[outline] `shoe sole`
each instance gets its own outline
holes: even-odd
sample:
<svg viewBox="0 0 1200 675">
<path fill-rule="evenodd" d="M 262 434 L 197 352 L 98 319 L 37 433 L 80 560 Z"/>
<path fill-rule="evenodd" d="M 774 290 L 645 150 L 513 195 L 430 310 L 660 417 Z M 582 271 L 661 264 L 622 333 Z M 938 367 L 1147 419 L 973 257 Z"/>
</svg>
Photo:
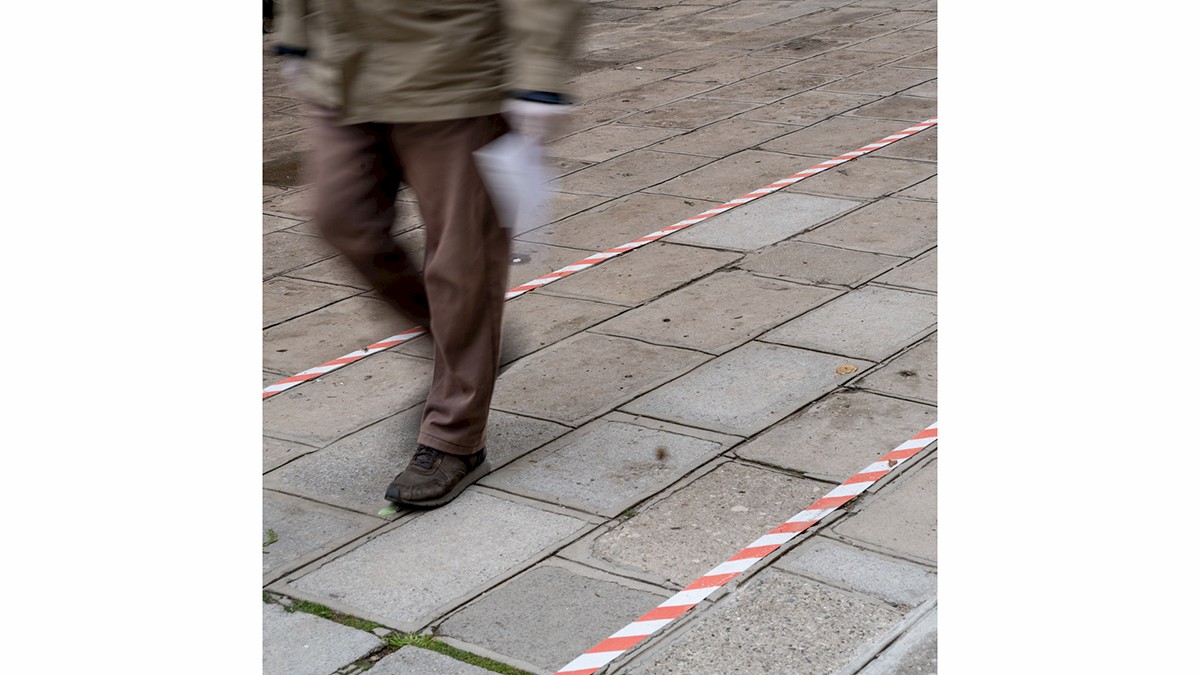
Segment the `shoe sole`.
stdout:
<svg viewBox="0 0 1200 675">
<path fill-rule="evenodd" d="M 453 489 L 444 495 L 429 500 L 419 501 L 397 500 L 387 499 L 392 503 L 402 506 L 418 508 L 431 508 L 441 506 L 451 501 L 472 484 L 492 470 L 489 461 L 485 459 L 481 464 L 462 478 Z"/>
</svg>

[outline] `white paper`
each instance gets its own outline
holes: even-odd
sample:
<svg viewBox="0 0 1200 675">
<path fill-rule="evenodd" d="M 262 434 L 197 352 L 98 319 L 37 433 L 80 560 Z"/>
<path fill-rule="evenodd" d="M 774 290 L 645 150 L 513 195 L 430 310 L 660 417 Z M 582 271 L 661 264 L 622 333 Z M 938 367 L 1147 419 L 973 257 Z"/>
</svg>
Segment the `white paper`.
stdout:
<svg viewBox="0 0 1200 675">
<path fill-rule="evenodd" d="M 476 163 L 497 209 L 501 222 L 509 231 L 510 236 L 530 230 L 540 225 L 539 210 L 546 193 L 544 184 L 548 178 L 548 173 L 544 166 L 542 144 L 511 131 L 474 153 Z"/>
</svg>

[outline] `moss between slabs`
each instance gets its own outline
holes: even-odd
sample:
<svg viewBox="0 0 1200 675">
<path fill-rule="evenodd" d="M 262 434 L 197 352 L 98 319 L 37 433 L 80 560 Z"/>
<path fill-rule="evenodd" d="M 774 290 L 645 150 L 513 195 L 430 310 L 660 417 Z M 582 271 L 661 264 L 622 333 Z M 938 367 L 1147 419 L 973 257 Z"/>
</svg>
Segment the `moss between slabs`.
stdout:
<svg viewBox="0 0 1200 675">
<path fill-rule="evenodd" d="M 463 662 L 504 675 L 533 675 L 528 672 L 454 647 L 438 640 L 432 636 L 415 633 L 390 635 L 383 639 L 387 646 L 384 651 L 375 655 L 380 658 L 405 646 L 413 646 L 437 652 Z M 385 626 L 377 623 L 360 619 L 331 609 L 320 604 L 301 600 L 293 600 L 290 606 L 285 606 L 285 611 L 309 613 L 346 626 L 369 632 Z M 281 604 L 268 593 L 264 591 L 264 602 Z M 363 661 L 358 664 L 365 669 L 369 669 L 374 663 L 370 661 Z"/>
</svg>

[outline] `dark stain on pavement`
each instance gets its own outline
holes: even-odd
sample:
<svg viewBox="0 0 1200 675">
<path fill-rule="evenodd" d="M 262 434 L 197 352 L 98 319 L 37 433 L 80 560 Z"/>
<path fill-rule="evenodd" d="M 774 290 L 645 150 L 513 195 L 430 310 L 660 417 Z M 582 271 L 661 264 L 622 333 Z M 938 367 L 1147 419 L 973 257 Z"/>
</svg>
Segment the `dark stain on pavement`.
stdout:
<svg viewBox="0 0 1200 675">
<path fill-rule="evenodd" d="M 303 184 L 303 155 L 299 153 L 293 153 L 264 162 L 263 167 L 263 183 L 270 186 L 284 188 L 297 186 Z"/>
</svg>

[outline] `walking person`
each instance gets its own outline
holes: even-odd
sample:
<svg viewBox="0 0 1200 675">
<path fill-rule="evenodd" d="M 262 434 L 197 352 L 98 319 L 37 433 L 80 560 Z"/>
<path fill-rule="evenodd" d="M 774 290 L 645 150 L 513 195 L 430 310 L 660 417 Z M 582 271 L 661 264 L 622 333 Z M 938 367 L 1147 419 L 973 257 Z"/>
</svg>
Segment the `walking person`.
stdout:
<svg viewBox="0 0 1200 675">
<path fill-rule="evenodd" d="M 277 52 L 285 57 L 284 72 L 317 115 L 311 167 L 315 172 L 315 220 L 321 233 L 398 312 L 428 329 L 433 344 L 434 371 L 413 457 L 385 490 L 386 499 L 403 506 L 426 507 L 444 505 L 490 469 L 486 461 L 486 424 L 499 366 L 502 317 L 511 253 L 510 241 L 475 164 L 472 153 L 511 130 L 544 142 L 569 108 L 565 85 L 583 10 L 578 0 L 282 0 L 276 10 Z M 403 183 L 414 189 L 426 233 L 423 273 L 389 235 L 396 216 L 396 196 Z"/>
</svg>

